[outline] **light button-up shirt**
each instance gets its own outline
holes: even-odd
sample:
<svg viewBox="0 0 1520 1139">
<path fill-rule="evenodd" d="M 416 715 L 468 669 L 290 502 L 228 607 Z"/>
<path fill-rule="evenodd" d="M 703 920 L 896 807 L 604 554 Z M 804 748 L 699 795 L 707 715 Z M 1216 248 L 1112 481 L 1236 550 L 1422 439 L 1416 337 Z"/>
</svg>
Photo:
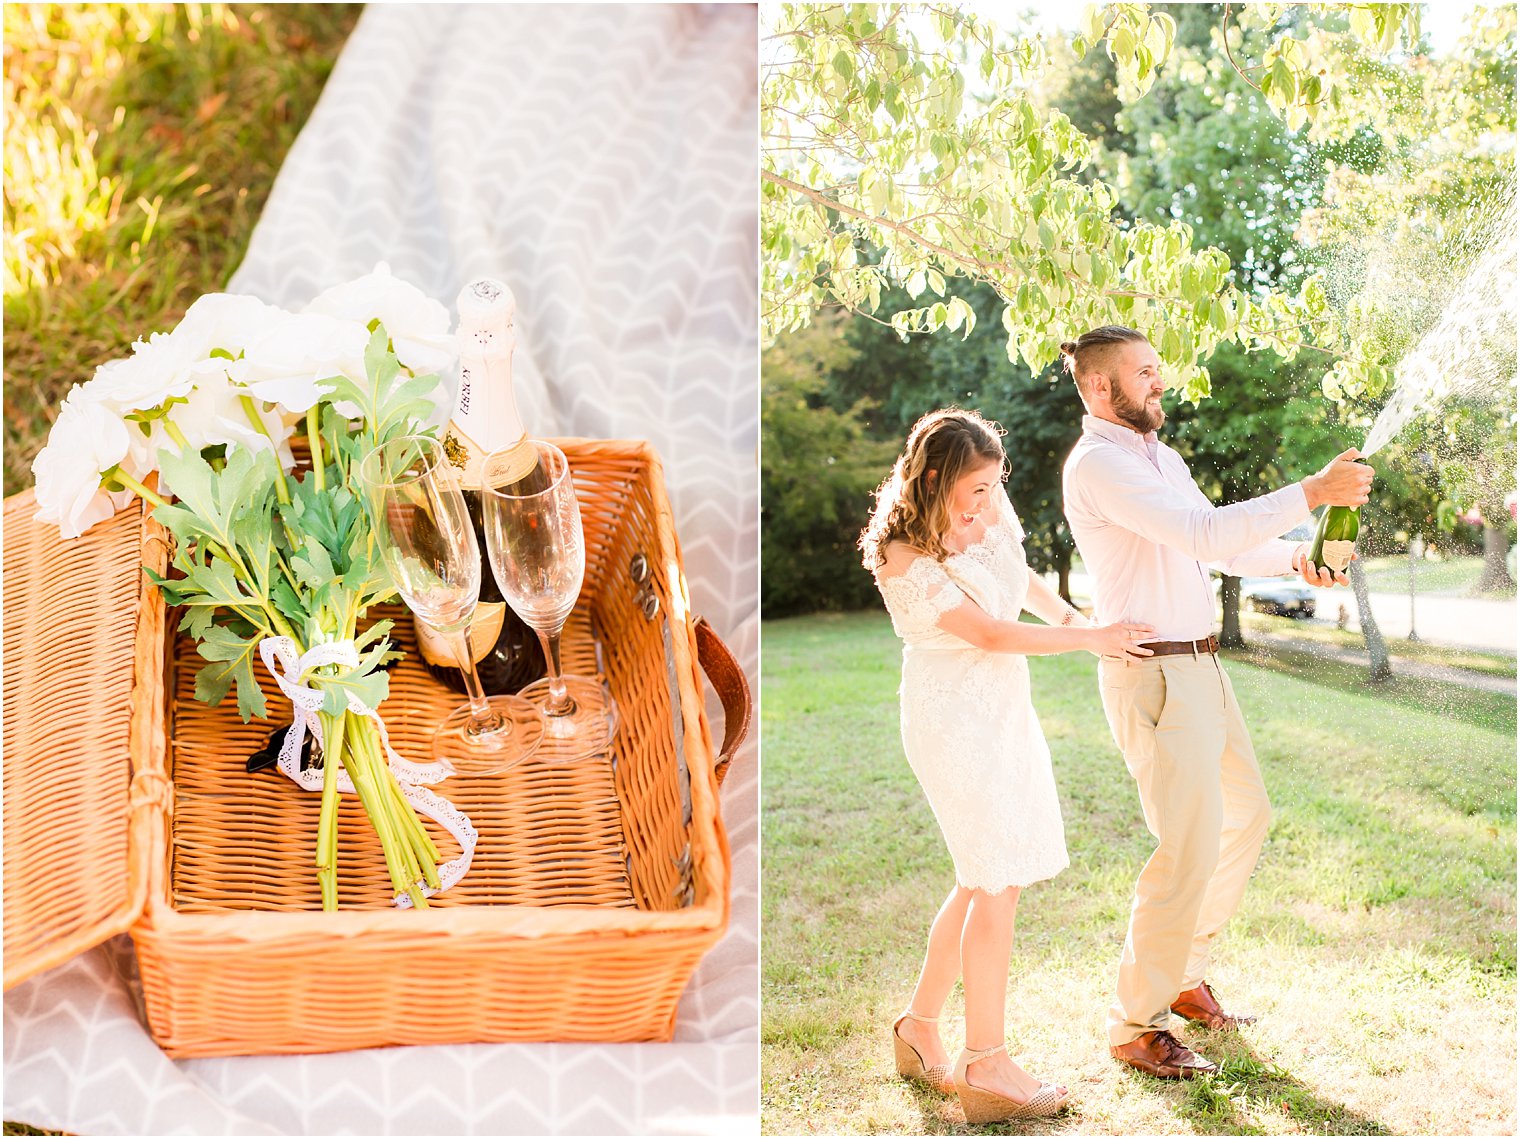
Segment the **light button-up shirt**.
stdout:
<svg viewBox="0 0 1520 1139">
<path fill-rule="evenodd" d="M 1122 620 L 1153 625 L 1153 640 L 1197 640 L 1208 636 L 1214 629 L 1216 604 L 1206 565 L 1235 576 L 1269 576 L 1290 573 L 1296 544 L 1277 537 L 1311 515 L 1302 486 L 1297 483 L 1244 502 L 1216 508 L 1198 488 L 1183 459 L 1152 432 L 1144 436 L 1124 426 L 1088 415 L 1083 417 L 1083 432 L 1063 469 L 1064 510 L 1078 551 L 1093 580 L 1095 620 L 1100 625 Z"/>
</svg>

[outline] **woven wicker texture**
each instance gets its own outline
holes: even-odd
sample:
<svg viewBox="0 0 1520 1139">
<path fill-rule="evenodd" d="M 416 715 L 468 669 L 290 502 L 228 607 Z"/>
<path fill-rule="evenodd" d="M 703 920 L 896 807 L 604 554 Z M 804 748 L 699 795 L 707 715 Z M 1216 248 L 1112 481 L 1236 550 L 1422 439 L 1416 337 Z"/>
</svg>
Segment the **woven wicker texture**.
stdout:
<svg viewBox="0 0 1520 1139">
<path fill-rule="evenodd" d="M 70 545 L 33 521 L 30 494 L 6 502 L 6 587 L 48 603 L 8 608 L 5 632 L 5 929 L 7 984 L 64 960 L 133 920 L 150 1028 L 173 1056 L 322 1051 L 391 1044 L 523 1040 L 667 1040 L 685 980 L 727 925 L 729 868 L 680 564 L 657 459 L 644 443 L 560 440 L 572 463 L 587 539 L 587 581 L 566 635 L 566 669 L 604 675 L 623 715 L 610 755 L 561 766 L 535 758 L 499 776 L 446 782 L 437 788 L 469 814 L 481 835 L 469 876 L 424 913 L 394 911 L 380 848 L 356 800 L 345 799 L 339 830 L 340 913 L 322 914 L 311 859 L 320 801 L 273 772 L 248 775 L 244 763 L 290 711 L 282 697 L 270 696 L 271 720 L 242 724 L 231 700 L 213 710 L 192 697 L 199 660 L 190 642 L 165 628 L 163 604 L 139 571 L 146 559 L 163 569 L 162 532 L 132 509 Z M 397 750 L 425 759 L 432 726 L 461 699 L 430 678 L 410 657 L 396 665 L 383 714 Z M 410 621 L 399 607 L 373 616 L 394 616 L 400 646 L 411 649 Z M 458 852 L 446 833 L 433 829 L 444 859 Z M 640 553 L 652 571 L 641 583 L 629 569 Z"/>
<path fill-rule="evenodd" d="M 134 928 L 151 1028 L 165 1049 L 176 1056 L 331 1050 L 386 1044 L 519 1040 L 648 1040 L 669 1038 L 680 993 L 696 963 L 721 934 L 727 919 L 728 850 L 718 821 L 710 735 L 705 723 L 676 545 L 656 458 L 645 444 L 562 439 L 571 462 L 587 538 L 587 579 L 566 636 L 566 669 L 596 674 L 599 662 L 623 716 L 611 755 L 564 766 L 533 759 L 502 775 L 437 785 L 475 823 L 481 834 L 470 874 L 424 913 L 394 912 L 385 864 L 357 801 L 344 800 L 339 837 L 339 914 L 322 914 L 311 861 L 320 797 L 300 791 L 277 773 L 246 774 L 245 761 L 290 710 L 282 697 L 270 697 L 271 721 L 242 724 L 231 701 L 213 710 L 193 698 L 193 676 L 201 662 L 185 639 L 172 637 L 166 699 L 174 783 L 172 841 L 161 840 L 144 919 Z M 397 750 L 423 759 L 437 718 L 462 701 L 408 658 L 396 665 L 382 713 Z M 136 776 L 144 799 L 165 788 L 147 755 Z M 643 554 L 654 573 L 641 585 L 629 571 L 635 554 Z M 396 609 L 397 633 L 403 649 L 411 646 L 410 622 Z M 434 828 L 443 858 L 458 852 L 451 839 Z M 649 591 L 659 600 L 653 621 L 645 614 Z M 686 789 L 685 760 L 697 771 Z"/>
<path fill-rule="evenodd" d="M 141 519 L 125 514 L 111 521 L 112 534 L 95 533 L 76 543 L 63 543 L 29 521 L 37 506 L 30 492 L 6 502 L 4 517 L 4 583 L 11 599 L 4 625 L 4 813 L 7 839 L 4 852 L 5 987 L 55 964 L 129 922 L 126 789 L 130 777 L 129 710 L 132 676 L 130 648 L 117 654 L 117 668 L 101 669 L 113 644 L 131 644 L 137 618 L 133 606 L 111 607 L 109 598 L 129 593 L 140 570 L 140 537 L 111 549 L 111 536 L 126 529 L 141 534 Z M 69 864 L 58 860 L 60 846 L 85 843 L 84 858 Z M 32 829 L 28 819 L 48 822 Z"/>
<path fill-rule="evenodd" d="M 58 964 L 128 925 L 142 904 L 144 883 L 132 880 L 127 870 L 134 643 L 138 627 L 137 599 L 145 584 L 143 522 L 138 510 L 124 512 L 77 541 L 60 542 L 56 527 L 34 523 L 35 499 L 30 490 L 4 503 L 4 580 L 8 598 L 4 626 L 4 908 L 5 988 Z"/>
</svg>

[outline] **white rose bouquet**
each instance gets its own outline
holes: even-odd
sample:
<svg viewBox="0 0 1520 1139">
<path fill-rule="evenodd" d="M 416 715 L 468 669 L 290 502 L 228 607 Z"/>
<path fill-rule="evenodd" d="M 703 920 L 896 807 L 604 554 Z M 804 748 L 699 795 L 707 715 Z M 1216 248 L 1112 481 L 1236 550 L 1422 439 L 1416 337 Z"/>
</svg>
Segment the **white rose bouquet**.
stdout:
<svg viewBox="0 0 1520 1139">
<path fill-rule="evenodd" d="M 174 330 L 134 344 L 132 356 L 105 364 L 67 396 L 34 469 L 39 520 L 56 523 L 69 539 L 141 497 L 175 541 L 169 577 L 152 575 L 169 603 L 185 607 L 179 629 L 191 633 L 206 664 L 196 676 L 196 696 L 214 706 L 234 688 L 244 721 L 267 710 L 253 668 L 257 654 L 297 708 L 279 761 L 282 772 L 323 796 L 315 858 L 325 910 L 336 908 L 336 824 L 339 792 L 357 792 L 383 848 L 399 905 L 426 906 L 426 897 L 462 877 L 473 849 L 474 829 L 448 803 L 419 785 L 447 772 L 408 764 L 390 748 L 376 710 L 388 693 L 389 621 L 358 629 L 368 607 L 394 596 L 355 483 L 361 457 L 393 436 L 417 432 L 433 416 L 453 350 L 447 310 L 379 265 L 373 274 L 325 292 L 298 314 L 247 297 L 219 294 L 199 298 Z M 437 850 L 416 812 L 437 818 L 460 839 L 465 854 L 439 870 Z M 323 748 L 321 774 L 299 769 L 301 744 L 309 728 Z M 310 467 L 297 475 L 289 441 L 299 431 L 310 448 Z"/>
</svg>

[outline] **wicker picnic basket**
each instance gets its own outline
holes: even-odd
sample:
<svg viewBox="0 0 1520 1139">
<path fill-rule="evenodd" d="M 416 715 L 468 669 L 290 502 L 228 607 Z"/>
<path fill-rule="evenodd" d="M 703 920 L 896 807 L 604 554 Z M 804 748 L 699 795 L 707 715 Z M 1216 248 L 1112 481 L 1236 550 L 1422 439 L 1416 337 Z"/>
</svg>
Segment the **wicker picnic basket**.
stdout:
<svg viewBox="0 0 1520 1139">
<path fill-rule="evenodd" d="M 29 491 L 4 504 L 4 925 L 6 989 L 125 929 L 136 944 L 150 1031 L 173 1057 L 328 1051 L 381 1045 L 501 1041 L 639 1041 L 670 1039 L 678 998 L 700 958 L 723 934 L 729 914 L 730 856 L 719 810 L 718 782 L 749 721 L 749 689 L 732 656 L 706 625 L 692 619 L 658 458 L 646 442 L 558 440 L 571 460 L 587 538 L 586 584 L 564 639 L 567 671 L 603 674 L 622 712 L 619 731 L 607 758 L 560 766 L 531 760 L 501 775 L 439 784 L 481 834 L 470 873 L 424 912 L 393 910 L 385 861 L 357 801 L 345 796 L 339 834 L 339 912 L 323 913 L 311 859 L 320 801 L 271 770 L 250 776 L 244 762 L 289 715 L 289 706 L 268 683 L 270 720 L 242 724 L 230 699 L 214 709 L 194 700 L 194 674 L 201 662 L 140 566 L 165 567 L 165 533 L 134 507 L 71 543 L 36 521 Z M 432 680 L 410 654 L 395 667 L 382 715 L 401 754 L 425 758 L 432 726 L 462 699 Z M 703 708 L 699 661 L 723 699 L 726 740 L 715 749 Z M 429 824 L 444 860 L 459 852 L 450 836 Z M 410 651 L 410 621 L 399 620 L 397 638 Z"/>
</svg>

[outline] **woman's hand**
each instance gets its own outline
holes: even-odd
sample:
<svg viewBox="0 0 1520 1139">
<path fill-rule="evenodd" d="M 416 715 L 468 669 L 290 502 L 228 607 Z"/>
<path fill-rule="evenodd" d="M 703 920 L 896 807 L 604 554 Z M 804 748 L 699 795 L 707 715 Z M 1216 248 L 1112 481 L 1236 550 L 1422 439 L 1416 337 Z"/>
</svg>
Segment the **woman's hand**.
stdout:
<svg viewBox="0 0 1520 1139">
<path fill-rule="evenodd" d="M 1154 627 L 1131 622 L 1116 622 L 1111 624 L 1091 629 L 1089 651 L 1101 657 L 1142 660 L 1152 655 L 1152 650 L 1140 647 L 1140 643 L 1152 638 Z"/>
</svg>

